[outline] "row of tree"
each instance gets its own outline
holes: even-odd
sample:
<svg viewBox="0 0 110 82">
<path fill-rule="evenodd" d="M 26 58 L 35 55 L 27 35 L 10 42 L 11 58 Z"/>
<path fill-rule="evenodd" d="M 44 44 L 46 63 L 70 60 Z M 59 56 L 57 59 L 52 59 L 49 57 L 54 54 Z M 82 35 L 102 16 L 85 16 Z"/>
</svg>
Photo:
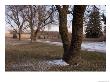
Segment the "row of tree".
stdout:
<svg viewBox="0 0 110 82">
<path fill-rule="evenodd" d="M 14 29 L 16 33 L 17 32 L 19 36 L 19 40 L 21 40 L 21 33 L 25 30 L 30 29 L 31 33 L 30 31 L 31 35 L 31 41 L 35 41 L 36 39 L 37 33 L 41 30 L 47 25 L 51 23 L 53 23 L 53 13 L 54 11 L 53 6 L 49 6 L 41 5 L 38 6 L 34 5 L 7 5 L 6 8 L 6 23 L 8 23 L 12 28 L 13 26 L 13 31 Z"/>
</svg>

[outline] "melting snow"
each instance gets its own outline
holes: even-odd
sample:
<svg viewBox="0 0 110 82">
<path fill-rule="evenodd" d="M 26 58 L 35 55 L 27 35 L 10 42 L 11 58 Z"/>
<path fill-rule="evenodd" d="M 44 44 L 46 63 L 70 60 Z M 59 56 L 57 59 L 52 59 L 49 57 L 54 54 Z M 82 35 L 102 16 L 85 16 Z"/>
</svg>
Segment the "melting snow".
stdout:
<svg viewBox="0 0 110 82">
<path fill-rule="evenodd" d="M 54 65 L 58 65 L 63 66 L 70 65 L 68 64 L 64 61 L 61 59 L 56 59 L 58 60 L 53 60 L 48 62 L 48 64 Z"/>
<path fill-rule="evenodd" d="M 82 50 L 93 51 L 102 52 L 106 52 L 106 43 L 104 42 L 83 42 L 81 46 Z"/>
<path fill-rule="evenodd" d="M 55 42 L 47 41 L 37 40 L 37 42 L 41 42 L 46 43 L 53 44 L 58 46 L 62 46 L 62 43 L 60 42 Z"/>
</svg>

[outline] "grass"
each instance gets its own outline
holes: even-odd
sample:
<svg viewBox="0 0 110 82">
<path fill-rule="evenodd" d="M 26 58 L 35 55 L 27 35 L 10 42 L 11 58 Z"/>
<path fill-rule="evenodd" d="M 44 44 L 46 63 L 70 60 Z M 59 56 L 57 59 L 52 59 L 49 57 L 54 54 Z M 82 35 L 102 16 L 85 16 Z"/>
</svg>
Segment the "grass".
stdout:
<svg viewBox="0 0 110 82">
<path fill-rule="evenodd" d="M 5 65 L 5 70 L 8 71 L 106 71 L 106 55 L 105 53 L 93 52 L 85 51 L 81 51 L 81 55 L 82 59 L 81 61 L 81 65 L 77 66 L 76 67 L 71 65 L 65 66 L 49 66 L 49 67 L 41 63 L 42 61 L 47 60 L 52 60 L 62 58 L 63 51 L 62 47 L 53 45 L 51 45 L 43 43 L 33 43 L 29 44 L 9 45 L 7 46 L 6 44 L 6 48 Z M 48 68 L 45 68 L 46 67 Z"/>
</svg>

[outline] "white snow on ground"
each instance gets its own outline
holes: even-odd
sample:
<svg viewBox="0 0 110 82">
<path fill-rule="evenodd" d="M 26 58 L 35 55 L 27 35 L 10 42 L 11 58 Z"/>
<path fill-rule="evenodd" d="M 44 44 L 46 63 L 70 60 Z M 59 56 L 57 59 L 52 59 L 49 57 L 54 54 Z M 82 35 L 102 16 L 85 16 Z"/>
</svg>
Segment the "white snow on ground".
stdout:
<svg viewBox="0 0 110 82">
<path fill-rule="evenodd" d="M 82 50 L 91 51 L 103 52 L 106 53 L 106 42 L 83 42 L 81 46 L 81 48 Z M 62 46 L 62 43 L 60 42 L 55 42 L 47 41 L 37 40 L 37 42 L 41 42 L 45 43 L 52 44 L 59 46 Z"/>
<path fill-rule="evenodd" d="M 62 43 L 60 42 L 55 42 L 47 41 L 37 40 L 37 42 L 47 43 L 52 44 L 59 46 L 62 46 Z"/>
<path fill-rule="evenodd" d="M 58 59 L 56 60 L 48 61 L 48 64 L 53 65 L 58 65 L 63 66 L 70 65 L 68 64 L 64 61 L 62 59 Z"/>
<path fill-rule="evenodd" d="M 83 42 L 81 46 L 82 51 L 83 50 L 92 51 L 102 52 L 106 52 L 106 42 Z"/>
</svg>

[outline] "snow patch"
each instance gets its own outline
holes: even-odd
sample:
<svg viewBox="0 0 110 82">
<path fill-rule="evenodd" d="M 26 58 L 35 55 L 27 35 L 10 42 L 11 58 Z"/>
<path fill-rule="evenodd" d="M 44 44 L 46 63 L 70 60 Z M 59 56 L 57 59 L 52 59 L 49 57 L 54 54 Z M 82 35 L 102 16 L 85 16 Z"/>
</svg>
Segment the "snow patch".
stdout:
<svg viewBox="0 0 110 82">
<path fill-rule="evenodd" d="M 104 42 L 83 42 L 81 46 L 82 51 L 83 50 L 92 51 L 102 52 L 106 52 L 106 43 Z"/>
<path fill-rule="evenodd" d="M 53 60 L 48 62 L 48 64 L 53 65 L 58 65 L 63 66 L 70 65 L 68 64 L 63 60 L 61 59 L 56 59 L 58 60 Z"/>
<path fill-rule="evenodd" d="M 58 46 L 62 46 L 62 43 L 60 42 L 53 42 L 49 44 L 53 44 Z"/>
<path fill-rule="evenodd" d="M 59 46 L 62 46 L 62 43 L 60 42 L 53 42 L 49 41 L 37 40 L 37 42 L 39 42 L 51 44 Z"/>
</svg>

